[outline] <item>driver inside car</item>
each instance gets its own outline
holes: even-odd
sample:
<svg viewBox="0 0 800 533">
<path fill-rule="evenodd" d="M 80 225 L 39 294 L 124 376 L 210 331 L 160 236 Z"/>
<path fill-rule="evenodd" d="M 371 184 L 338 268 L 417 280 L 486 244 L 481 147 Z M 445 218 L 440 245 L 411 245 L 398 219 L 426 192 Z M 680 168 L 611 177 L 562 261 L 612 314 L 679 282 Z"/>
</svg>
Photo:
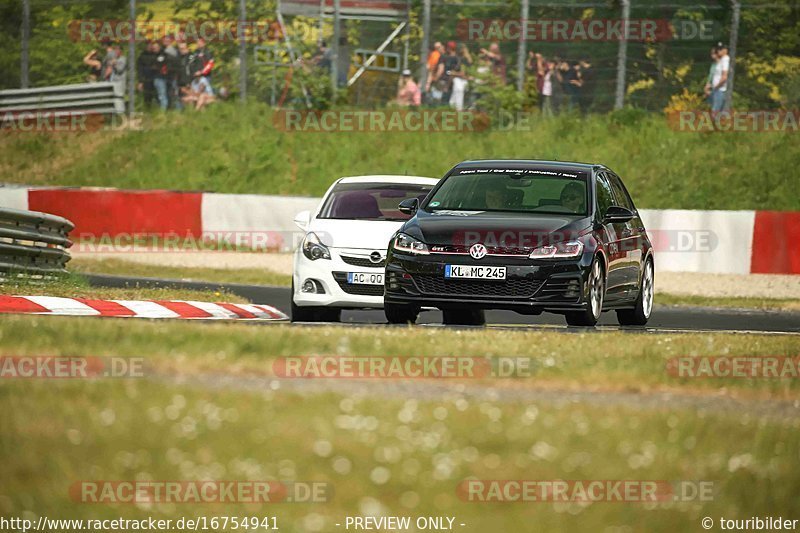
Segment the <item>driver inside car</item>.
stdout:
<svg viewBox="0 0 800 533">
<path fill-rule="evenodd" d="M 585 194 L 581 185 L 577 182 L 569 182 L 562 190 L 560 195 L 561 205 L 573 213 L 581 213 L 585 212 Z"/>
</svg>

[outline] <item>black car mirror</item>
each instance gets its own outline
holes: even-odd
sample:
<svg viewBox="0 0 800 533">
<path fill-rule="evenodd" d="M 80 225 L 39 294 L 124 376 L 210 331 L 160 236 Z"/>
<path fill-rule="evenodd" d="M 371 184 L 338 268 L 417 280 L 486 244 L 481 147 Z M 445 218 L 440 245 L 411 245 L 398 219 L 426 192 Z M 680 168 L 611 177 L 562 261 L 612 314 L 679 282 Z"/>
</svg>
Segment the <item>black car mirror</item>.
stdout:
<svg viewBox="0 0 800 533">
<path fill-rule="evenodd" d="M 417 198 L 408 198 L 399 203 L 398 208 L 400 212 L 409 215 L 413 216 L 416 212 L 418 208 L 418 202 L 419 202 Z"/>
<path fill-rule="evenodd" d="M 634 218 L 635 215 L 633 211 L 624 207 L 618 206 L 611 206 L 607 209 L 602 222 L 622 223 L 627 222 Z"/>
</svg>

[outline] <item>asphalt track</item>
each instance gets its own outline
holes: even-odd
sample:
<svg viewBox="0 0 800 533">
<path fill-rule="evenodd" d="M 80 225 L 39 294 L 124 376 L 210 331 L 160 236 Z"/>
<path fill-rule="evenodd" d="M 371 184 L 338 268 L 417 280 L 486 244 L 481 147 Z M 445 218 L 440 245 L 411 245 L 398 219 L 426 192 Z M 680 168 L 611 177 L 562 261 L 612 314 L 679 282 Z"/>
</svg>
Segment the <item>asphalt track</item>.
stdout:
<svg viewBox="0 0 800 533">
<path fill-rule="evenodd" d="M 647 328 L 619 328 L 613 312 L 604 313 L 598 325 L 603 329 L 620 329 L 640 331 L 721 331 L 800 333 L 800 312 L 759 311 L 753 310 L 697 307 L 660 306 L 656 304 Z M 148 278 L 137 278 L 103 275 L 86 275 L 92 285 L 106 287 L 169 287 L 200 290 L 224 290 L 249 299 L 253 302 L 269 304 L 290 315 L 290 289 L 286 287 L 228 284 Z M 488 311 L 487 315 L 487 325 L 496 326 L 525 327 L 570 330 L 581 330 L 586 328 L 566 328 L 563 316 L 544 313 L 537 316 L 527 316 L 508 311 Z M 355 310 L 342 312 L 342 322 L 346 324 L 386 324 L 382 310 Z M 423 311 L 418 320 L 419 325 L 440 325 L 442 318 L 440 311 Z"/>
</svg>

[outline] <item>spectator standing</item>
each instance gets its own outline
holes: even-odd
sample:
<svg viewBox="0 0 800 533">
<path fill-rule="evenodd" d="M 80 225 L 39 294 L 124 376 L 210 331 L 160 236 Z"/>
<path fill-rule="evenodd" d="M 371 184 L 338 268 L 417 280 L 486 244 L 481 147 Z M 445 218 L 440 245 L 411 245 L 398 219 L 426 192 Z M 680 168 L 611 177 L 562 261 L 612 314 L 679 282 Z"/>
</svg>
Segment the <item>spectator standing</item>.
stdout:
<svg viewBox="0 0 800 533">
<path fill-rule="evenodd" d="M 583 83 L 580 63 L 576 61 L 572 65 L 568 72 L 569 83 L 567 87 L 569 98 L 568 107 L 571 112 L 579 108 L 582 97 L 582 87 Z"/>
<path fill-rule="evenodd" d="M 558 65 L 557 77 L 560 88 L 560 97 L 558 105 L 559 112 L 566 111 L 571 111 L 573 106 L 571 85 L 575 75 L 568 62 L 563 60 Z"/>
<path fill-rule="evenodd" d="M 541 97 L 543 86 L 544 79 L 543 76 L 543 67 L 542 69 L 543 58 L 541 54 L 533 51 L 529 51 L 527 60 L 526 61 L 526 70 L 535 73 L 536 77 L 536 88 L 537 94 Z M 541 98 L 539 101 L 541 108 Z"/>
<path fill-rule="evenodd" d="M 177 72 L 176 81 L 178 89 L 177 94 L 176 108 L 183 109 L 183 98 L 189 88 L 192 81 L 191 62 L 192 56 L 186 42 L 180 42 L 178 45 Z"/>
<path fill-rule="evenodd" d="M 198 78 L 203 77 L 207 78 L 210 86 L 212 71 L 215 64 L 213 54 L 206 46 L 206 41 L 201 37 L 197 39 L 197 45 L 193 55 L 194 57 L 193 77 Z"/>
<path fill-rule="evenodd" d="M 152 104 L 156 95 L 154 84 L 154 80 L 156 68 L 156 57 L 155 46 L 153 42 L 149 41 L 137 60 L 137 74 L 139 81 L 138 86 L 138 90 L 142 92 L 145 106 L 149 108 Z"/>
<path fill-rule="evenodd" d="M 450 104 L 451 98 L 453 94 L 454 84 L 454 78 L 459 77 L 466 78 L 462 70 L 461 61 L 460 57 L 456 54 L 456 43 L 453 41 L 449 41 L 446 46 L 445 51 L 445 55 L 440 58 L 436 76 L 436 80 L 439 88 L 442 92 L 441 102 Z M 460 97 L 463 107 L 463 91 Z M 464 85 L 458 85 L 463 88 Z"/>
<path fill-rule="evenodd" d="M 727 83 L 730 65 L 730 59 L 727 46 L 720 42 L 717 46 L 717 52 L 718 60 L 715 66 L 714 74 L 712 78 L 712 86 L 711 90 L 712 104 L 712 112 L 717 113 L 725 110 L 726 106 Z"/>
<path fill-rule="evenodd" d="M 507 81 L 507 65 L 505 59 L 500 50 L 498 43 L 495 42 L 490 44 L 489 49 L 481 49 L 480 52 L 481 56 L 486 57 L 491 63 L 491 72 L 501 84 L 505 85 Z"/>
<path fill-rule="evenodd" d="M 91 82 L 95 82 L 99 81 L 102 75 L 102 61 L 98 57 L 98 53 L 96 49 L 93 49 L 85 55 L 82 62 L 89 68 L 89 73 L 87 76 L 87 81 Z"/>
<path fill-rule="evenodd" d="M 711 96 L 714 76 L 716 71 L 716 66 L 718 62 L 719 58 L 717 52 L 716 46 L 711 48 L 710 55 L 711 63 L 705 86 L 704 87 L 704 94 L 708 101 L 710 108 L 713 104 Z"/>
<path fill-rule="evenodd" d="M 116 57 L 116 53 L 113 46 L 112 42 L 106 41 L 104 45 L 106 52 L 103 60 L 102 61 L 102 66 L 101 81 L 110 81 L 112 70 L 112 64 Z"/>
<path fill-rule="evenodd" d="M 161 110 L 166 111 L 169 106 L 169 56 L 162 49 L 160 43 L 154 41 L 154 51 L 156 55 L 155 60 L 155 66 L 153 79 L 153 83 L 159 104 Z"/>
<path fill-rule="evenodd" d="M 426 77 L 425 91 L 426 95 L 431 91 L 431 88 L 436 80 L 437 69 L 440 59 L 444 52 L 444 48 L 441 42 L 436 41 L 434 44 L 428 55 L 426 63 L 427 76 Z"/>
<path fill-rule="evenodd" d="M 117 93 L 124 94 L 127 80 L 127 61 L 118 43 L 113 46 L 114 57 L 110 63 L 110 72 L 108 80 L 116 85 Z"/>
<path fill-rule="evenodd" d="M 418 84 L 415 82 L 409 69 L 404 69 L 399 82 L 397 100 L 398 105 L 405 107 L 418 107 L 421 103 L 421 91 Z"/>
<path fill-rule="evenodd" d="M 581 59 L 579 62 L 580 68 L 581 88 L 580 93 L 580 100 L 579 104 L 582 112 L 584 115 L 588 113 L 593 102 L 596 86 L 595 81 L 596 83 L 595 69 L 589 61 L 585 59 Z"/>
<path fill-rule="evenodd" d="M 547 61 L 538 53 L 537 62 L 537 81 L 541 78 L 540 105 L 542 116 L 549 118 L 554 115 L 553 104 L 553 93 L 555 77 L 555 63 L 552 61 Z"/>
</svg>

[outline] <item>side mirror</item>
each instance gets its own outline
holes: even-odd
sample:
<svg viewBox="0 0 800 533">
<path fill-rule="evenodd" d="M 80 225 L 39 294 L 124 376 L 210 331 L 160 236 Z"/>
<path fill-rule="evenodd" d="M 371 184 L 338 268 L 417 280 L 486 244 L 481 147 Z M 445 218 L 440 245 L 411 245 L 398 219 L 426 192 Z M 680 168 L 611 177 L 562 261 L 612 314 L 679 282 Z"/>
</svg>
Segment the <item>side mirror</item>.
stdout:
<svg viewBox="0 0 800 533">
<path fill-rule="evenodd" d="M 300 229 L 305 230 L 308 226 L 310 222 L 311 216 L 310 211 L 303 211 L 299 213 L 294 217 L 294 222 Z"/>
<path fill-rule="evenodd" d="M 610 206 L 607 210 L 603 218 L 603 222 L 622 223 L 627 222 L 634 218 L 635 216 L 634 212 L 624 207 L 618 206 Z"/>
<path fill-rule="evenodd" d="M 419 200 L 416 198 L 408 198 L 399 203 L 398 208 L 400 212 L 408 215 L 413 216 L 416 212 L 418 208 Z"/>
</svg>

